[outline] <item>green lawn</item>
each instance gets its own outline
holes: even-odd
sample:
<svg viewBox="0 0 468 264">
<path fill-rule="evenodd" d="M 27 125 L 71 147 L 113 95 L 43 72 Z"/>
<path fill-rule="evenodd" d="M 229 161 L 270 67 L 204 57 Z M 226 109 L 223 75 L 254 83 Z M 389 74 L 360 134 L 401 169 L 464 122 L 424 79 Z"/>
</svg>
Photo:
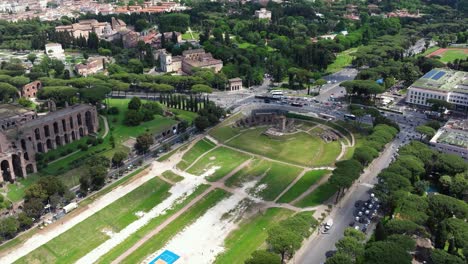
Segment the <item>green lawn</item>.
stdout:
<svg viewBox="0 0 468 264">
<path fill-rule="evenodd" d="M 13 202 L 17 202 L 23 199 L 24 195 L 24 190 L 29 186 L 37 181 L 40 177 L 38 174 L 31 174 L 24 178 L 18 178 L 16 182 L 12 184 L 13 183 L 8 183 L 7 188 L 8 188 L 7 197 L 9 199 Z"/>
<path fill-rule="evenodd" d="M 209 134 L 219 141 L 222 142 L 224 142 L 229 139 L 239 134 L 242 131 L 238 128 L 233 128 L 229 125 L 222 125 L 224 126 L 219 126 L 212 130 Z"/>
<path fill-rule="evenodd" d="M 188 32 L 187 32 L 183 34 L 182 35 L 182 39 L 185 40 L 193 40 L 191 39 L 199 40 L 199 36 L 200 34 L 198 32 L 194 31 L 192 31 L 192 35 Z M 192 37 L 193 34 L 193 39 Z"/>
<path fill-rule="evenodd" d="M 428 49 L 420 55 L 425 56 L 432 53 L 440 48 L 441 47 L 435 46 L 428 48 Z"/>
<path fill-rule="evenodd" d="M 311 193 L 296 203 L 296 206 L 303 207 L 307 207 L 319 205 L 326 201 L 327 200 L 336 193 L 337 189 L 329 183 L 325 183 L 321 185 Z"/>
<path fill-rule="evenodd" d="M 69 230 L 45 244 L 19 260 L 17 263 L 70 263 L 75 261 L 89 252 L 109 238 L 103 231 L 106 229 L 117 232 L 139 218 L 134 214 L 139 211 L 148 211 L 161 202 L 169 195 L 168 191 L 171 186 L 158 178 L 154 178 L 141 186 L 75 226 Z"/>
<path fill-rule="evenodd" d="M 255 189 L 262 188 L 262 190 L 258 192 L 251 190 L 251 193 L 254 192 L 265 200 L 270 201 L 274 200 L 299 174 L 303 170 L 300 168 L 287 165 L 275 162 L 267 162 L 271 164 L 269 168 L 266 172 L 266 174 L 257 184 Z M 266 187 L 260 187 L 266 185 Z"/>
<path fill-rule="evenodd" d="M 133 234 L 121 243 L 108 252 L 99 259 L 96 263 L 110 263 L 121 255 L 132 246 L 136 243 L 147 234 L 150 232 L 189 203 L 195 198 L 201 194 L 207 189 L 209 188 L 209 185 L 200 185 L 195 191 L 181 202 L 176 204 L 169 210 L 164 214 L 157 217 L 153 219 L 146 225 Z"/>
<path fill-rule="evenodd" d="M 307 190 L 329 172 L 328 170 L 313 170 L 305 173 L 298 182 L 294 185 L 282 196 L 280 198 L 277 202 L 284 203 L 288 203 L 292 201 L 298 197 Z"/>
<path fill-rule="evenodd" d="M 155 252 L 161 248 L 173 237 L 184 229 L 184 228 L 192 223 L 212 207 L 225 198 L 229 196 L 229 194 L 223 190 L 219 189 L 215 189 L 204 197 L 189 209 L 173 221 L 160 232 L 154 236 L 136 250 L 121 262 L 122 264 L 126 263 L 131 264 L 139 263 L 145 259 L 149 255 Z"/>
<path fill-rule="evenodd" d="M 177 117 L 188 122 L 190 125 L 193 121 L 198 115 L 197 113 L 196 113 L 179 109 L 169 108 L 170 111 L 174 113 Z"/>
<path fill-rule="evenodd" d="M 210 150 L 215 147 L 215 144 L 210 141 L 206 139 L 201 139 L 203 140 L 198 141 L 191 149 L 184 154 L 181 161 L 177 164 L 177 168 L 184 170 L 188 168 L 195 160 L 206 152 Z"/>
<path fill-rule="evenodd" d="M 329 73 L 333 73 L 337 72 L 341 70 L 345 67 L 351 64 L 353 59 L 354 59 L 353 53 L 357 51 L 358 48 L 352 48 L 347 50 L 343 51 L 338 54 L 337 55 L 335 60 L 332 64 L 328 65 L 326 72 Z"/>
<path fill-rule="evenodd" d="M 254 178 L 262 176 L 270 167 L 271 163 L 264 159 L 254 158 L 247 166 L 240 170 L 232 176 L 226 180 L 225 185 L 231 187 L 241 187 L 244 182 L 252 181 Z"/>
<path fill-rule="evenodd" d="M 140 125 L 132 127 L 123 125 L 125 114 L 128 110 L 128 103 L 131 99 L 108 99 L 110 107 L 117 107 L 119 110 L 119 114 L 114 116 L 109 115 L 109 124 L 113 129 L 113 134 L 115 139 L 117 143 L 122 142 L 131 137 L 136 137 L 146 132 L 153 133 L 158 133 L 176 123 L 176 121 L 172 119 L 165 117 L 156 115 L 154 120 L 147 122 L 141 123 Z M 113 122 L 115 118 L 116 122 Z M 146 101 L 142 100 L 144 102 Z"/>
<path fill-rule="evenodd" d="M 121 185 L 130 180 L 134 176 L 144 170 L 148 166 L 138 168 L 138 169 L 107 186 L 95 193 L 90 196 L 86 197 L 80 204 L 80 206 L 84 206 L 90 204 L 98 198 L 113 190 L 116 187 Z M 31 229 L 1 245 L 0 246 L 0 252 L 14 247 L 22 243 L 28 239 L 36 233 L 37 229 Z"/>
<path fill-rule="evenodd" d="M 464 50 L 458 50 L 452 49 L 454 50 L 449 49 L 440 55 L 440 61 L 444 63 L 452 62 L 457 59 L 463 60 L 467 58 L 468 58 L 468 49 Z"/>
<path fill-rule="evenodd" d="M 214 166 L 219 167 L 214 173 L 207 178 L 210 181 L 214 181 L 218 180 L 226 175 L 248 159 L 250 159 L 248 155 L 223 147 L 219 147 L 203 157 L 189 169 L 186 171 L 195 175 L 200 175 Z"/>
<path fill-rule="evenodd" d="M 267 233 L 268 229 L 275 225 L 281 220 L 286 218 L 292 215 L 292 211 L 280 208 L 269 208 L 264 213 L 260 213 L 251 218 L 241 222 L 238 229 L 230 233 L 230 234 L 225 241 L 225 252 L 217 256 L 215 263 L 218 264 L 243 264 L 255 250 L 262 248 L 263 244 L 264 244 L 268 234 Z"/>
<path fill-rule="evenodd" d="M 311 166 L 320 166 L 333 164 L 335 159 L 339 154 L 341 150 L 339 142 L 326 143 L 319 137 L 310 135 L 304 132 L 284 136 L 275 138 L 270 137 L 262 134 L 267 129 L 264 127 L 259 127 L 245 131 L 239 136 L 226 143 L 231 146 L 271 158 L 300 165 Z"/>
<path fill-rule="evenodd" d="M 173 172 L 173 171 L 168 170 L 164 172 L 163 171 L 162 176 L 165 178 L 173 182 L 178 182 L 183 180 L 185 178 L 181 176 Z"/>
</svg>

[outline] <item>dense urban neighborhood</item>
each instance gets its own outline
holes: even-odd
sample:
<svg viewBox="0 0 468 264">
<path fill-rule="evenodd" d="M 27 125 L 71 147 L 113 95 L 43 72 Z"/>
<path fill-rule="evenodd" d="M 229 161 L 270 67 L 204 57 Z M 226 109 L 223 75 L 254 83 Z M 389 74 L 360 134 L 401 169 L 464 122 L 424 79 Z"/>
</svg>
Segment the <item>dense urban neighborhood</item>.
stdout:
<svg viewBox="0 0 468 264">
<path fill-rule="evenodd" d="M 132 0 L 0 0 L 0 263 L 32 263 L 261 264 L 464 264 L 468 259 L 468 0 L 254 0 L 250 1 Z"/>
</svg>

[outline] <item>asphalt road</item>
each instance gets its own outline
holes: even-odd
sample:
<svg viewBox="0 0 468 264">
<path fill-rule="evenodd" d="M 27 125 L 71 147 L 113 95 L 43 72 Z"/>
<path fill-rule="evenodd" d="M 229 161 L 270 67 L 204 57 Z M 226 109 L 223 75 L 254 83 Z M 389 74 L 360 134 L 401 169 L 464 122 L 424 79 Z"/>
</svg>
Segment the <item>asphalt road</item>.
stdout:
<svg viewBox="0 0 468 264">
<path fill-rule="evenodd" d="M 367 168 L 356 183 L 348 190 L 346 195 L 333 209 L 329 217 L 334 220 L 334 224 L 330 231 L 326 234 L 313 235 L 296 254 L 291 263 L 310 264 L 320 264 L 325 262 L 326 258 L 325 253 L 335 249 L 335 243 L 343 237 L 344 231 L 353 220 L 354 216 L 353 213 L 355 209 L 354 205 L 356 201 L 369 199 L 369 191 L 377 181 L 377 176 L 381 170 L 388 166 L 392 157 L 402 143 L 407 133 L 405 130 L 399 134 L 399 138 L 390 143 L 381 156 L 374 160 L 371 165 Z"/>
</svg>

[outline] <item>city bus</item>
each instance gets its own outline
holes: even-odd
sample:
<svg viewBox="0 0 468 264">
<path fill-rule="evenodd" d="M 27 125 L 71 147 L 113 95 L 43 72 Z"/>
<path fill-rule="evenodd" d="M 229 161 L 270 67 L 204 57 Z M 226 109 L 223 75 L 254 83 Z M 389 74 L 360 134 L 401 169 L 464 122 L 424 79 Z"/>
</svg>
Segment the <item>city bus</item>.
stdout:
<svg viewBox="0 0 468 264">
<path fill-rule="evenodd" d="M 351 114 L 344 114 L 344 119 L 347 120 L 356 120 L 356 116 Z"/>
</svg>

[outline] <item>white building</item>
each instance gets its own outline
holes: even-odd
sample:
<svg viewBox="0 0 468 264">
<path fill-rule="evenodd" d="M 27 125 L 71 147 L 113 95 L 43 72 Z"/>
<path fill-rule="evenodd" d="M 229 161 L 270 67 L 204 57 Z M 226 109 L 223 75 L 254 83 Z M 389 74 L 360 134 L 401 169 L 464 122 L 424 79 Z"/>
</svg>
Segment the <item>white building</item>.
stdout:
<svg viewBox="0 0 468 264">
<path fill-rule="evenodd" d="M 45 52 L 49 57 L 58 59 L 59 60 L 65 60 L 65 56 L 64 51 L 61 44 L 57 43 L 49 43 L 45 45 Z"/>
<path fill-rule="evenodd" d="M 436 134 L 430 141 L 430 146 L 435 149 L 445 153 L 453 154 L 458 155 L 468 161 L 468 120 L 449 120 L 445 126 L 438 130 Z"/>
<path fill-rule="evenodd" d="M 272 13 L 265 8 L 261 8 L 260 10 L 255 11 L 255 17 L 257 17 L 259 19 L 264 19 L 271 20 Z"/>
<path fill-rule="evenodd" d="M 458 71 L 447 69 L 433 69 L 427 73 L 411 85 L 408 89 L 406 100 L 407 103 L 419 106 L 431 107 L 431 104 L 427 101 L 430 99 L 436 99 L 448 102 L 454 105 L 454 110 L 465 111 L 468 109 L 468 72 Z"/>
</svg>

